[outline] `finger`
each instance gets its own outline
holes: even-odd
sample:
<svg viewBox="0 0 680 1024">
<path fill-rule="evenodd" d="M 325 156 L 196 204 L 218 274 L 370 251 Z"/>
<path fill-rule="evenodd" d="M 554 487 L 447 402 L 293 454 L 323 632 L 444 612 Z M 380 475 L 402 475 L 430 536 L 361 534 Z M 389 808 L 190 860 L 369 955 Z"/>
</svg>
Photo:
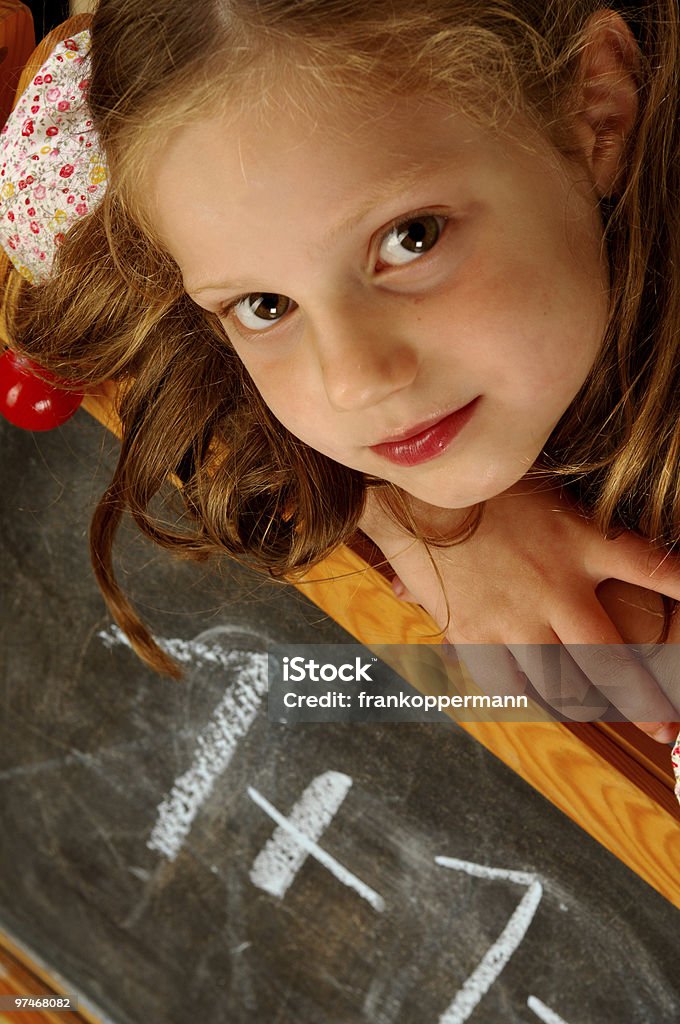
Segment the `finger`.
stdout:
<svg viewBox="0 0 680 1024">
<path fill-rule="evenodd" d="M 620 635 L 600 604 L 591 596 L 587 605 L 580 605 L 577 613 L 567 614 L 563 621 L 554 623 L 555 632 L 585 675 L 607 700 L 629 720 L 638 725 L 643 731 L 652 736 L 662 728 L 677 720 L 680 710 L 674 707 L 653 676 L 637 657 L 633 649 L 624 644 Z"/>
<path fill-rule="evenodd" d="M 588 556 L 588 568 L 598 582 L 609 578 L 618 579 L 650 589 L 680 601 L 680 555 L 674 555 L 663 549 L 653 546 L 650 542 L 631 533 L 624 533 L 620 537 L 610 540 L 599 540 Z"/>
<path fill-rule="evenodd" d="M 657 731 L 651 733 L 648 731 L 652 726 L 652 723 L 647 723 L 634 722 L 634 724 L 657 742 L 667 744 L 673 744 L 674 740 L 677 736 L 680 728 L 680 722 L 668 723 L 653 723 L 658 727 Z"/>
<path fill-rule="evenodd" d="M 527 690 L 526 680 L 518 670 L 517 665 L 506 645 L 485 643 L 471 644 L 454 644 L 458 659 L 478 688 L 488 694 L 503 696 L 517 696 L 526 694 Z"/>
<path fill-rule="evenodd" d="M 512 644 L 508 646 L 520 667 L 547 705 L 560 715 L 575 721 L 590 721 L 598 719 L 608 710 L 609 702 L 591 682 L 571 656 L 570 651 L 554 638 L 556 642 L 537 644 Z"/>
</svg>

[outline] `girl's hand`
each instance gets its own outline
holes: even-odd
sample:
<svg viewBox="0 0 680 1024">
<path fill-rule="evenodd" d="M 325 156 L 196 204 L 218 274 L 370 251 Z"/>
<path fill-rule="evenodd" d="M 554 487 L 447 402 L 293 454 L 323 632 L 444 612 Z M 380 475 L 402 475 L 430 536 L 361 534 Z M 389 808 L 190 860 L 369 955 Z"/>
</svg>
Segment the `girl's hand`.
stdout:
<svg viewBox="0 0 680 1024">
<path fill-rule="evenodd" d="M 672 702 L 651 674 L 624 645 L 612 649 L 610 656 L 601 646 L 655 641 L 664 620 L 651 610 L 618 604 L 622 595 L 636 594 L 634 587 L 680 599 L 680 561 L 629 532 L 613 540 L 604 540 L 596 528 L 556 490 L 539 489 L 535 482 L 522 482 L 486 503 L 480 527 L 468 541 L 449 547 L 429 547 L 443 582 L 442 587 L 423 543 L 414 540 L 383 512 L 371 492 L 360 525 L 398 572 L 395 593 L 422 604 L 454 645 L 479 686 L 500 694 L 525 693 L 522 671 L 550 707 L 578 721 L 600 717 L 610 702 L 626 717 L 660 742 L 672 742 L 680 715 L 680 691 Z M 413 502 L 417 520 L 426 529 L 444 532 L 462 520 L 461 510 L 443 510 Z M 595 590 L 606 580 L 619 580 L 634 586 L 605 596 L 606 611 Z M 564 651 L 549 652 L 533 645 L 569 644 L 569 658 Z"/>
</svg>

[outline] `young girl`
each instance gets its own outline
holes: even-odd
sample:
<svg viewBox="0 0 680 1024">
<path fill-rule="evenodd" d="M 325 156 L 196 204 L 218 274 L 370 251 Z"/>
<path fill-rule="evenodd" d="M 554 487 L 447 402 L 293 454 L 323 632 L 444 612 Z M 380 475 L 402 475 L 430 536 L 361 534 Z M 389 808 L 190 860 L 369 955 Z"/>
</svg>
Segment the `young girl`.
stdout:
<svg viewBox="0 0 680 1024">
<path fill-rule="evenodd" d="M 86 386 L 117 378 L 124 437 L 116 473 L 94 516 L 91 538 L 94 567 L 106 601 L 140 656 L 161 671 L 178 672 L 141 623 L 114 580 L 111 549 L 120 516 L 128 508 L 145 535 L 186 557 L 202 558 L 219 549 L 280 577 L 308 568 L 362 526 L 454 640 L 616 644 L 622 637 L 595 597 L 594 586 L 611 576 L 680 598 L 679 569 L 632 532 L 605 541 L 603 534 L 627 528 L 671 548 L 680 525 L 677 326 L 680 321 L 680 242 L 677 66 L 680 53 L 676 0 L 656 0 L 635 11 L 613 11 L 594 0 L 503 0 L 495 5 L 467 0 L 260 0 L 206 0 L 191 19 L 178 0 L 102 0 L 92 22 L 91 70 L 79 64 L 90 40 L 67 40 L 30 87 L 5 131 L 4 244 L 22 275 L 7 289 L 7 329 L 15 347 L 64 377 Z M 149 507 L 170 473 L 181 480 L 185 529 L 170 529 Z M 653 707 L 658 727 L 677 715 L 636 662 L 641 695 L 640 720 Z M 572 498 L 536 487 L 537 480 L 568 484 Z M 45 145 L 29 148 L 41 118 Z M 645 626 L 628 623 L 629 640 Z"/>
</svg>

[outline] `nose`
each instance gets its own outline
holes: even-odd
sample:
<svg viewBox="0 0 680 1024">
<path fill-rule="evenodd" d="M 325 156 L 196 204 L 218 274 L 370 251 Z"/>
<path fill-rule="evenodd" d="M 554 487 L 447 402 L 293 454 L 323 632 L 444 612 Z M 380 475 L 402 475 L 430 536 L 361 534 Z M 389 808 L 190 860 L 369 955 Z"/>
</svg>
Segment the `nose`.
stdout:
<svg viewBox="0 0 680 1024">
<path fill-rule="evenodd" d="M 360 410 L 380 403 L 391 395 L 409 386 L 417 376 L 419 364 L 418 353 L 414 342 L 406 340 L 405 329 L 408 318 L 387 315 L 374 300 L 369 310 L 366 303 L 335 301 L 330 309 L 327 303 L 322 323 L 319 319 L 313 329 L 313 343 L 324 387 L 331 406 L 340 411 Z"/>
</svg>

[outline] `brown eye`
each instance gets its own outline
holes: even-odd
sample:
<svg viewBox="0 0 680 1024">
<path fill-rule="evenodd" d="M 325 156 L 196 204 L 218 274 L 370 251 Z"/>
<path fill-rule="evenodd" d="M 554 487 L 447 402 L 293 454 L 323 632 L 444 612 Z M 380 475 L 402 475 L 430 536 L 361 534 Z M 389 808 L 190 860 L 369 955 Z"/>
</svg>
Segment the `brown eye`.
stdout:
<svg viewBox="0 0 680 1024">
<path fill-rule="evenodd" d="M 249 330 L 262 330 L 278 322 L 289 310 L 294 304 L 288 297 L 275 293 L 252 293 L 235 302 L 230 310 L 242 326 Z"/>
<path fill-rule="evenodd" d="M 400 265 L 412 262 L 420 255 L 429 251 L 436 245 L 440 238 L 447 218 L 432 214 L 422 214 L 394 224 L 384 236 L 379 253 L 381 259 L 393 265 Z"/>
</svg>

